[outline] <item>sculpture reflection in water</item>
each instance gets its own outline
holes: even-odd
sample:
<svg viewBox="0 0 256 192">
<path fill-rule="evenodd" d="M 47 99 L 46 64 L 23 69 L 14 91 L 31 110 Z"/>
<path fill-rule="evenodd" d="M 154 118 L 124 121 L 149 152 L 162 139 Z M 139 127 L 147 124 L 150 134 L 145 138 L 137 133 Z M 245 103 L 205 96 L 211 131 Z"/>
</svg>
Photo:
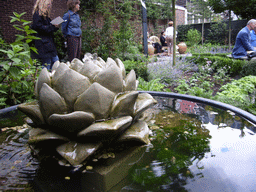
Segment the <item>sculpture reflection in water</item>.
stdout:
<svg viewBox="0 0 256 192">
<path fill-rule="evenodd" d="M 165 110 L 157 114 L 155 121 L 151 122 L 150 127 L 153 131 L 151 142 L 154 147 L 149 151 L 153 154 L 155 161 L 135 167 L 133 171 L 133 180 L 143 188 L 152 191 L 156 191 L 160 189 L 165 190 L 186 191 L 184 187 L 188 178 L 193 178 L 195 177 L 189 168 L 195 161 L 199 165 L 200 160 L 204 158 L 206 153 L 211 151 L 209 145 L 211 136 L 209 134 L 209 130 L 203 127 L 200 121 L 185 115 L 179 114 Z M 203 175 L 196 175 L 196 177 L 203 177 Z M 203 167 L 198 166 L 198 169 L 203 169 Z"/>
<path fill-rule="evenodd" d="M 138 84 L 134 70 L 132 70 L 126 75 L 125 67 L 120 59 L 115 60 L 108 58 L 106 62 L 95 54 L 86 54 L 82 62 L 76 58 L 70 63 L 61 63 L 57 62 L 53 65 L 52 72 L 49 72 L 45 69 L 42 70 L 36 83 L 35 94 L 39 100 L 29 103 L 20 105 L 18 109 L 25 113 L 33 121 L 31 130 L 29 134 L 29 144 L 38 158 L 44 159 L 48 156 L 56 158 L 61 165 L 71 165 L 75 167 L 80 167 L 85 165 L 89 168 L 90 162 L 94 162 L 101 158 L 115 157 L 115 148 L 119 148 L 123 143 L 128 143 L 128 145 L 142 145 L 151 143 L 148 138 L 149 133 L 149 129 L 146 123 L 139 119 L 143 112 L 151 106 L 156 104 L 156 100 L 150 95 L 146 93 L 140 94 L 136 91 Z"/>
</svg>

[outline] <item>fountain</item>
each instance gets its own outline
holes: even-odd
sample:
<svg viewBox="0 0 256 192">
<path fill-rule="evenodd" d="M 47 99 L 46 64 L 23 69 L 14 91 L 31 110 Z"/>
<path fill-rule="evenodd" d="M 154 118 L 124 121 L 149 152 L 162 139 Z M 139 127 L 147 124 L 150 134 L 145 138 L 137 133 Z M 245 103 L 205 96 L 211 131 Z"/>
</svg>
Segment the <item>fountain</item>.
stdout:
<svg viewBox="0 0 256 192">
<path fill-rule="evenodd" d="M 27 115 L 33 122 L 29 123 L 33 128 L 29 133 L 29 138 L 28 142 L 34 154 L 42 161 L 49 156 L 56 159 L 60 165 L 78 168 L 84 167 L 88 170 L 93 169 L 92 164 L 102 158 L 113 158 L 118 159 L 117 151 L 122 157 L 131 156 L 139 151 L 136 146 L 149 144 L 149 129 L 145 121 L 140 120 L 142 113 L 157 102 L 149 93 L 140 93 L 136 91 L 138 83 L 133 69 L 127 75 L 123 63 L 119 58 L 115 60 L 108 58 L 106 62 L 95 54 L 86 54 L 83 60 L 75 59 L 70 63 L 62 63 L 56 62 L 53 66 L 52 72 L 48 72 L 46 68 L 42 70 L 36 83 L 35 94 L 38 100 L 32 102 L 19 105 L 18 109 Z M 110 174 L 115 175 L 111 171 L 121 159 L 120 158 L 112 164 L 105 167 L 98 168 L 100 175 L 106 175 Z M 120 181 L 123 177 L 119 174 L 115 180 L 116 182 Z M 123 157 L 121 161 L 127 161 Z M 104 183 L 102 178 L 100 183 Z"/>
<path fill-rule="evenodd" d="M 87 54 L 83 61 L 75 60 L 70 63 L 55 63 L 54 70 L 50 73 L 44 69 L 41 73 L 36 88 L 37 101 L 32 103 L 19 105 L 18 108 L 29 116 L 32 121 L 26 120 L 30 126 L 25 125 L 13 128 L 2 128 L 0 151 L 0 190 L 14 190 L 21 189 L 40 191 L 169 191 L 252 191 L 256 176 L 252 174 L 255 169 L 254 161 L 256 154 L 253 150 L 256 146 L 255 139 L 255 131 L 256 117 L 249 113 L 229 105 L 207 99 L 181 94 L 157 92 L 136 92 L 137 85 L 134 70 L 127 75 L 120 60 L 113 60 L 109 58 L 105 63 L 95 55 Z M 115 79 L 121 79 L 122 83 L 114 83 L 99 77 L 102 73 Z M 82 79 L 76 78 L 78 74 L 82 74 L 83 68 L 87 68 L 87 75 L 82 75 Z M 0 125 L 3 118 L 2 111 L 9 111 L 0 109 Z M 65 93 L 70 83 L 72 91 Z M 101 102 L 95 109 L 91 107 L 97 102 Z M 89 84 L 80 82 L 88 78 Z M 115 88 L 116 84 L 123 86 L 119 89 Z M 81 95 L 74 97 L 68 97 L 69 94 L 74 95 Z M 109 74 L 109 71 L 115 71 L 115 74 Z M 58 103 L 51 98 L 58 98 Z M 89 90 L 95 92 L 89 95 Z M 112 97 L 112 102 L 107 100 Z M 106 95 L 110 97 L 102 98 Z M 75 87 L 78 83 L 79 88 Z"/>
</svg>

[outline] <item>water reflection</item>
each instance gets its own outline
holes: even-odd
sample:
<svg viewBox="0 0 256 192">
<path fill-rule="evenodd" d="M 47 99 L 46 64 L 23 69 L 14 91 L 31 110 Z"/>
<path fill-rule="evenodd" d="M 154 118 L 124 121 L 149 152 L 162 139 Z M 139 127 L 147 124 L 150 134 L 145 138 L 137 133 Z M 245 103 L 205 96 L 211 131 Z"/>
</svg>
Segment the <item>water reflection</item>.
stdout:
<svg viewBox="0 0 256 192">
<path fill-rule="evenodd" d="M 0 144 L 0 165 L 1 169 L 0 174 L 0 190 L 14 190 L 14 191 L 26 189 L 32 191 L 31 185 L 30 187 L 29 182 L 30 180 L 31 182 L 34 178 L 38 164 L 32 157 L 29 149 L 27 145 L 28 133 L 28 128 L 21 126 L 19 126 L 14 129 L 5 128 L 0 135 L 1 146 Z"/>
<path fill-rule="evenodd" d="M 199 120 L 167 110 L 164 110 L 157 114 L 154 123 L 150 125 L 154 130 L 152 134 L 151 140 L 153 147 L 149 150 L 154 156 L 153 161 L 140 167 L 135 168 L 133 179 L 136 183 L 141 185 L 145 189 L 152 191 L 156 191 L 160 189 L 165 190 L 185 190 L 184 185 L 186 185 L 188 178 L 202 177 L 202 174 L 194 174 L 189 168 L 194 162 L 202 159 L 205 157 L 205 153 L 210 152 L 209 140 L 211 137 L 208 129 L 204 128 Z M 197 163 L 198 170 L 204 168 Z"/>
<path fill-rule="evenodd" d="M 133 173 L 133 189 L 140 189 L 143 191 L 193 191 L 197 192 L 212 191 L 253 191 L 255 187 L 254 182 L 256 178 L 254 173 L 256 169 L 256 153 L 254 150 L 256 146 L 255 137 L 255 126 L 239 117 L 230 111 L 225 111 L 201 104 L 169 98 L 159 98 L 158 109 L 157 114 L 154 121 L 151 121 L 151 128 L 153 129 L 152 140 L 153 147 L 151 149 L 154 161 L 135 167 Z M 179 112 L 179 114 L 173 112 Z"/>
</svg>

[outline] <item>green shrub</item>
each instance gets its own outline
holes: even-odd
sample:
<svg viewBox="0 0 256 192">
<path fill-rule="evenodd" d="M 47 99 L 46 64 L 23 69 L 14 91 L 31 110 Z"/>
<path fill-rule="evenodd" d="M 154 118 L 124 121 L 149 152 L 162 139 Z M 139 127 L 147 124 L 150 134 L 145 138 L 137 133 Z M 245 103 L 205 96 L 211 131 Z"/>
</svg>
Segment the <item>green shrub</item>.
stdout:
<svg viewBox="0 0 256 192">
<path fill-rule="evenodd" d="M 193 46 L 192 47 L 198 44 L 201 40 L 201 32 L 197 31 L 199 30 L 194 29 L 190 29 L 187 34 L 187 40 L 186 44 L 189 46 Z"/>
<path fill-rule="evenodd" d="M 205 55 L 201 55 L 197 56 L 187 57 L 186 59 L 198 65 L 204 66 L 208 64 L 210 64 L 213 70 L 216 71 L 217 71 L 218 68 L 226 68 L 228 73 L 232 76 L 238 75 L 240 74 L 243 67 L 248 61 L 242 60 L 235 60 L 227 57 L 221 56 L 206 56 L 206 53 Z"/>
<path fill-rule="evenodd" d="M 127 75 L 133 68 L 135 72 L 137 76 L 137 77 L 141 77 L 142 78 L 146 81 L 148 81 L 148 74 L 147 69 L 146 62 L 130 60 L 127 60 L 123 61 L 126 71 Z"/>
<path fill-rule="evenodd" d="M 145 91 L 163 91 L 165 86 L 164 84 L 160 83 L 160 79 L 155 79 L 148 82 L 143 79 L 144 78 L 139 77 L 138 79 L 139 81 L 138 90 Z"/>
<path fill-rule="evenodd" d="M 30 56 L 30 51 L 36 51 L 36 47 L 30 47 L 29 44 L 33 40 L 38 38 L 32 35 L 35 31 L 28 27 L 31 22 L 20 18 L 26 13 L 19 14 L 14 12 L 15 17 L 11 16 L 11 23 L 13 22 L 20 23 L 12 26 L 20 32 L 17 36 L 16 40 L 4 49 L 0 49 L 0 52 L 4 53 L 4 57 L 1 59 L 0 64 L 3 67 L 0 71 L 0 108 L 21 103 L 34 98 L 34 85 L 38 72 L 36 64 L 36 60 L 32 60 Z"/>
<path fill-rule="evenodd" d="M 248 109 L 248 106 L 253 106 L 253 104 L 255 109 L 255 103 L 254 98 L 256 93 L 255 89 L 256 85 L 256 76 L 247 76 L 237 80 L 235 80 L 225 85 L 220 88 L 221 92 L 218 92 L 216 96 L 215 97 L 216 100 L 227 103 L 232 105 L 243 109 L 246 110 Z"/>
<path fill-rule="evenodd" d="M 245 65 L 243 65 L 241 73 L 242 76 L 256 75 L 256 60 L 251 60 L 247 62 L 246 61 Z"/>
</svg>

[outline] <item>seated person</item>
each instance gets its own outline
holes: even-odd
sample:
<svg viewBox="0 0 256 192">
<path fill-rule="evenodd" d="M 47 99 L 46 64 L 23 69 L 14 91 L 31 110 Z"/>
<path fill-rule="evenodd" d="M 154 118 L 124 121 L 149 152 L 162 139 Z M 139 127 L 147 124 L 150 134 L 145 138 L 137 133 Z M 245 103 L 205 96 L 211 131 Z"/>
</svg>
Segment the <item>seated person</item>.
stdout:
<svg viewBox="0 0 256 192">
<path fill-rule="evenodd" d="M 160 44 L 159 38 L 155 36 L 152 36 L 147 40 L 150 41 L 155 49 L 156 49 L 157 53 L 161 53 L 162 51 L 162 46 Z"/>
<path fill-rule="evenodd" d="M 248 55 L 247 51 L 256 51 L 256 50 L 251 44 L 251 36 L 250 31 L 253 30 L 255 31 L 256 29 L 256 20 L 254 19 L 250 19 L 252 20 L 249 20 L 246 26 L 240 30 L 238 34 L 237 33 L 236 41 L 235 45 L 232 51 L 232 57 L 235 58 L 240 58 L 245 57 Z"/>
<path fill-rule="evenodd" d="M 254 30 L 252 30 L 250 31 L 251 37 L 251 45 L 254 47 L 256 47 L 256 34 Z"/>
<path fill-rule="evenodd" d="M 167 46 L 166 40 L 164 34 L 164 32 L 161 32 L 160 41 L 162 46 Z"/>
</svg>

